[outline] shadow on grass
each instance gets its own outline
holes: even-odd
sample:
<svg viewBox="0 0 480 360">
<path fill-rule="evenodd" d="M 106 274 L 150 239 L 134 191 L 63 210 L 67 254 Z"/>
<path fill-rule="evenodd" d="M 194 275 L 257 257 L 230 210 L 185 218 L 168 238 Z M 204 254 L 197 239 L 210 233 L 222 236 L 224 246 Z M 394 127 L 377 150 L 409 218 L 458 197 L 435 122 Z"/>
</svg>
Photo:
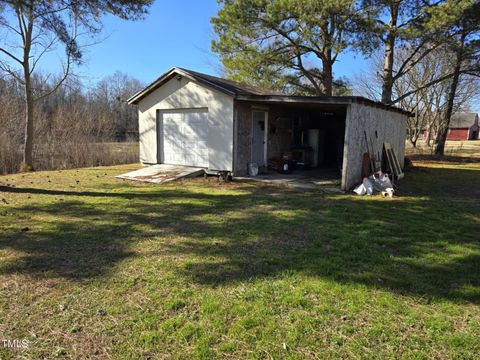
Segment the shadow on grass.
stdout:
<svg viewBox="0 0 480 360">
<path fill-rule="evenodd" d="M 107 192 L 85 191 L 77 191 L 57 190 L 37 188 L 23 187 L 0 186 L 0 192 L 19 193 L 25 194 L 40 195 L 74 196 L 97 197 L 107 197 L 132 199 L 135 198 L 150 198 L 151 194 L 147 192 L 133 192 L 123 193 Z"/>
<path fill-rule="evenodd" d="M 326 196 L 320 192 L 286 191 L 280 188 L 261 186 L 240 186 L 241 194 L 211 191 L 192 191 L 166 187 L 152 188 L 152 192 L 136 193 L 122 192 L 102 194 L 108 200 L 101 204 L 93 202 L 100 193 L 60 192 L 74 198 L 55 203 L 36 203 L 11 210 L 26 218 L 43 219 L 40 226 L 32 225 L 30 231 L 8 230 L 1 237 L 0 248 L 20 251 L 23 256 L 0 266 L 2 273 L 23 273 L 35 276 L 50 276 L 81 280 L 107 275 L 119 261 L 128 258 L 158 259 L 163 256 L 179 257 L 174 267 L 167 269 L 193 282 L 213 286 L 256 278 L 276 276 L 286 272 L 296 272 L 346 283 L 357 283 L 390 290 L 399 293 L 480 303 L 480 244 L 478 237 L 480 204 L 465 188 L 466 182 L 476 189 L 480 187 L 478 172 L 470 170 L 415 168 L 400 185 L 405 197 L 392 201 L 376 198 L 360 198 L 338 195 Z M 57 191 L 13 188 L 6 191 L 59 195 Z M 155 239 L 156 247 L 139 250 L 142 240 Z M 462 184 L 458 188 L 453 178 Z"/>
</svg>

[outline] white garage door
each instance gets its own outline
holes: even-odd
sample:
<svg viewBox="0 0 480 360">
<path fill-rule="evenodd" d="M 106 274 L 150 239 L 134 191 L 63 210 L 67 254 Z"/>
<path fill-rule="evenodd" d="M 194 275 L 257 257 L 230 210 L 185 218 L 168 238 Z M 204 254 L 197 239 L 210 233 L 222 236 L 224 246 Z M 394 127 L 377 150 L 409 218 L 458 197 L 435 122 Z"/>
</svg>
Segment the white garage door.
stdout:
<svg viewBox="0 0 480 360">
<path fill-rule="evenodd" d="M 208 158 L 208 113 L 205 109 L 204 111 L 193 111 L 169 112 L 163 114 L 163 163 L 170 164 L 203 167 L 208 167 L 209 163 Z"/>
</svg>

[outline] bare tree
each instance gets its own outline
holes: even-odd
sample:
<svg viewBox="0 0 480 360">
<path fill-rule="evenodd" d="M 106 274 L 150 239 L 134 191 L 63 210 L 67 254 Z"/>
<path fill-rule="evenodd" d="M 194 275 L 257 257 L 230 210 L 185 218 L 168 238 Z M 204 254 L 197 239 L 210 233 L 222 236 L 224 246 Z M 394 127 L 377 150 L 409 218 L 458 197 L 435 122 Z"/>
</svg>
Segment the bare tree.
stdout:
<svg viewBox="0 0 480 360">
<path fill-rule="evenodd" d="M 91 88 L 87 88 L 78 77 L 68 77 L 52 95 L 35 102 L 34 106 L 34 128 L 35 147 L 33 152 L 36 168 L 45 170 L 136 162 L 138 158 L 138 147 L 135 140 L 138 139 L 138 113 L 126 105 L 126 100 L 141 87 L 140 82 L 125 74 L 117 73 L 101 80 Z M 0 79 L 0 173 L 17 172 L 22 161 L 22 154 L 19 148 L 23 140 L 22 129 L 24 114 L 23 87 L 12 78 Z M 32 77 L 32 87 L 50 91 L 59 80 L 55 77 L 37 71 Z"/>
<path fill-rule="evenodd" d="M 480 43 L 479 39 L 480 33 L 480 2 L 476 1 L 472 1 L 471 5 L 463 12 L 461 17 L 453 20 L 453 24 L 450 31 L 447 44 L 450 51 L 454 54 L 452 67 L 453 69 L 453 75 L 450 80 L 450 85 L 446 105 L 445 113 L 442 120 L 442 126 L 438 128 L 436 139 L 435 154 L 443 156 L 451 117 L 455 110 L 455 103 L 458 97 L 458 91 L 463 78 L 473 76 L 480 79 Z"/>
<path fill-rule="evenodd" d="M 1 0 L 0 5 L 0 28 L 6 41 L 0 45 L 0 70 L 14 78 L 24 88 L 25 120 L 23 163 L 23 170 L 33 170 L 34 119 L 35 103 L 49 96 L 56 91 L 71 73 L 72 67 L 75 63 L 80 63 L 82 55 L 79 38 L 85 35 L 99 32 L 101 28 L 100 16 L 107 11 L 126 19 L 135 19 L 144 14 L 151 0 L 136 1 L 114 0 L 60 0 L 56 1 L 44 0 Z M 44 55 L 56 49 L 60 46 L 64 48 L 65 56 L 62 66 L 62 74 L 54 85 L 47 90 L 41 87 L 33 87 L 32 77 Z"/>
<path fill-rule="evenodd" d="M 455 56 L 446 45 L 429 52 L 406 73 L 394 83 L 392 96 L 399 99 L 397 105 L 415 114 L 416 115 L 407 121 L 408 139 L 415 148 L 422 133 L 426 133 L 426 142 L 430 147 L 431 141 L 431 133 L 435 134 L 445 126 L 444 118 L 450 84 L 450 79 L 446 76 L 451 73 L 452 66 L 452 60 Z M 380 54 L 375 54 L 372 58 L 372 62 L 369 71 L 356 78 L 355 85 L 355 93 L 377 100 L 381 99 L 383 79 L 379 70 L 383 60 Z M 452 112 L 460 111 L 467 108 L 478 92 L 479 82 L 476 78 L 464 76 L 460 80 Z M 412 50 L 408 48 L 396 50 L 394 63 L 403 64 L 410 55 Z M 443 81 L 435 81 L 432 85 L 432 81 L 443 77 Z"/>
<path fill-rule="evenodd" d="M 444 99 L 446 92 L 446 81 L 438 83 L 427 88 L 422 88 L 422 86 L 433 79 L 440 77 L 449 71 L 449 63 L 448 58 L 445 54 L 445 49 L 439 49 L 431 52 L 420 61 L 407 73 L 395 83 L 393 88 L 395 97 L 399 97 L 408 92 L 415 89 L 421 89 L 402 99 L 398 104 L 416 115 L 408 119 L 407 123 L 410 143 L 415 147 L 420 136 L 425 130 L 430 134 L 430 129 L 438 123 L 438 115 L 443 113 Z M 408 57 L 410 53 L 409 49 L 397 51 L 398 62 L 402 63 L 405 57 Z"/>
<path fill-rule="evenodd" d="M 131 121 L 137 118 L 137 108 L 128 104 L 127 100 L 130 96 L 143 88 L 143 85 L 140 81 L 118 71 L 112 75 L 106 77 L 100 81 L 98 83 L 91 93 L 107 112 L 108 116 L 113 116 L 113 120 L 116 132 L 116 138 L 120 140 L 124 140 L 132 136 L 136 135 L 138 126 L 137 121 Z"/>
</svg>

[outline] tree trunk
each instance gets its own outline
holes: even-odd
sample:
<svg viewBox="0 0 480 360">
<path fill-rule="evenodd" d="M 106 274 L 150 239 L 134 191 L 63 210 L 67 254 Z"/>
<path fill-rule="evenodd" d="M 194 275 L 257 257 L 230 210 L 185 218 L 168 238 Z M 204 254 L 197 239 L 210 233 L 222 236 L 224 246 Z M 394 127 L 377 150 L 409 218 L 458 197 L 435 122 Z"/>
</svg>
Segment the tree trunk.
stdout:
<svg viewBox="0 0 480 360">
<path fill-rule="evenodd" d="M 436 142 L 434 153 L 440 156 L 444 156 L 445 144 L 447 139 L 449 126 L 451 117 L 453 110 L 454 101 L 459 78 L 460 66 L 455 66 L 454 74 L 452 80 L 448 97 L 447 103 L 444 120 L 442 126 L 440 126 L 437 133 Z M 458 67 L 458 72 L 456 71 Z"/>
<path fill-rule="evenodd" d="M 33 5 L 31 4 L 27 9 L 27 13 L 25 17 L 21 10 L 17 8 L 17 15 L 19 18 L 19 22 L 27 23 L 25 24 L 22 31 L 23 39 L 23 60 L 22 64 L 24 76 L 25 118 L 25 133 L 22 171 L 31 171 L 34 169 L 33 164 L 33 147 L 34 125 L 34 103 L 30 64 L 30 55 L 32 43 L 33 25 Z"/>
<path fill-rule="evenodd" d="M 332 60 L 328 60 L 323 63 L 323 84 L 324 88 L 325 96 L 333 96 L 333 67 L 331 61 Z"/>
<path fill-rule="evenodd" d="M 411 137 L 411 141 L 413 148 L 416 148 L 417 147 L 417 143 L 419 136 L 419 131 L 420 130 L 416 129 L 414 131 L 413 137 Z"/>
<path fill-rule="evenodd" d="M 385 52 L 384 67 L 383 71 L 382 88 L 382 102 L 386 104 L 390 104 L 392 100 L 393 76 L 394 49 L 395 39 L 389 35 L 387 40 Z"/>
<path fill-rule="evenodd" d="M 22 170 L 25 171 L 29 171 L 33 170 L 33 148 L 34 118 L 34 109 L 33 111 L 34 104 L 31 83 L 30 75 L 25 77 L 25 111 L 25 131 L 24 148 Z"/>
<path fill-rule="evenodd" d="M 425 142 L 428 148 L 429 147 L 431 146 L 431 130 L 432 132 L 431 126 L 428 126 L 426 132 L 427 130 L 426 134 L 426 138 Z"/>
<path fill-rule="evenodd" d="M 419 118 L 418 107 L 417 110 L 415 112 L 415 121 L 409 132 L 409 139 L 414 149 L 416 146 L 419 135 L 420 132 L 418 128 L 419 126 Z M 418 104 L 418 100 L 417 98 L 417 102 Z"/>
<path fill-rule="evenodd" d="M 399 4 L 392 4 L 390 9 L 391 13 L 391 17 L 389 25 L 389 28 L 385 44 L 384 63 L 382 85 L 382 102 L 386 104 L 390 104 L 392 100 L 393 84 L 393 77 L 394 55 L 396 35 L 397 28 L 398 8 Z"/>
<path fill-rule="evenodd" d="M 443 124 L 439 128 L 437 135 L 435 149 L 434 151 L 435 155 L 444 156 L 446 139 L 447 139 L 448 131 L 453 110 L 456 93 L 460 76 L 460 73 L 463 60 L 463 48 L 466 36 L 464 32 L 461 37 L 460 48 L 456 52 L 456 61 L 452 79 L 451 81 L 450 88 L 447 100 Z"/>
<path fill-rule="evenodd" d="M 333 31 L 329 27 L 334 25 L 332 25 L 332 20 L 324 22 L 322 27 L 323 37 L 323 45 L 322 50 L 323 56 L 321 57 L 322 63 L 322 83 L 324 90 L 324 96 L 329 96 L 329 97 L 333 95 L 333 69 L 332 50 L 331 45 L 333 40 L 331 35 Z"/>
</svg>

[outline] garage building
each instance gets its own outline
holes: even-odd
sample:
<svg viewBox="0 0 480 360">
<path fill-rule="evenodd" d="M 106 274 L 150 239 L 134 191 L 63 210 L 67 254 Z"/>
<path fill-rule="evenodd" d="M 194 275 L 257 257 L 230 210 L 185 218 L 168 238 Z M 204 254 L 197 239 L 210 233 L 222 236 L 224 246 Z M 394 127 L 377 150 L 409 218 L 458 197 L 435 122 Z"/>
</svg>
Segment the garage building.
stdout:
<svg viewBox="0 0 480 360">
<path fill-rule="evenodd" d="M 396 153 L 400 163 L 404 161 L 406 124 L 409 112 L 360 97 L 353 96 L 343 97 L 291 96 L 242 84 L 181 68 L 173 68 L 144 89 L 130 98 L 128 103 L 138 105 L 139 117 L 140 161 L 145 164 L 169 164 L 199 167 L 214 171 L 229 171 L 235 176 L 247 175 L 248 163 L 255 163 L 262 168 L 267 166 L 270 161 L 287 153 L 318 171 L 338 171 L 342 189 L 350 189 L 361 180 L 363 155 L 369 146 L 371 152 L 381 155 L 384 142 L 389 142 Z"/>
</svg>

